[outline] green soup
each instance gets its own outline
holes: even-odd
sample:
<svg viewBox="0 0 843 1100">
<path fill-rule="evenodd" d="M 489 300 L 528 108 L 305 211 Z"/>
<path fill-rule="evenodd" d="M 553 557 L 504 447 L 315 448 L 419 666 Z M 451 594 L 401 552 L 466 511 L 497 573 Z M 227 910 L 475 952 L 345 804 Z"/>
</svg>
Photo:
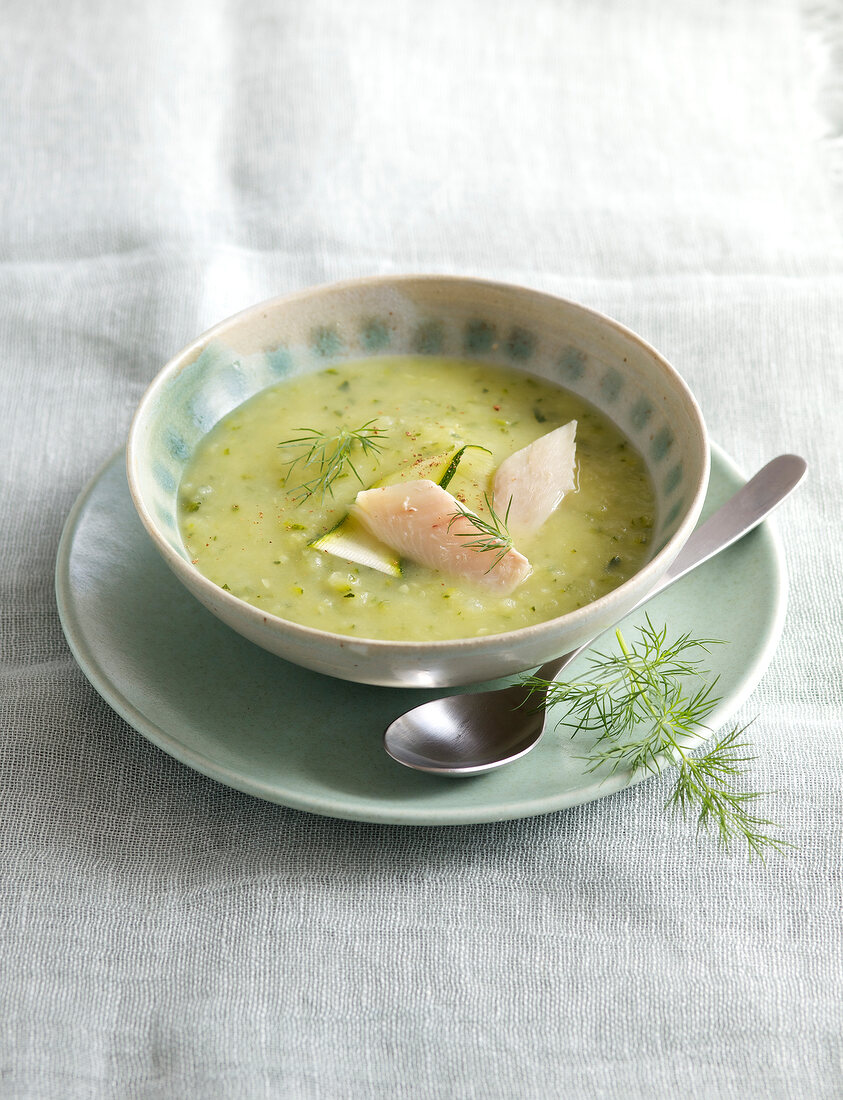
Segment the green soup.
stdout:
<svg viewBox="0 0 843 1100">
<path fill-rule="evenodd" d="M 267 613 L 324 630 L 366 638 L 416 640 L 466 638 L 508 631 L 557 617 L 606 594 L 636 572 L 647 558 L 654 519 L 654 494 L 643 461 L 619 430 L 584 400 L 539 378 L 481 363 L 425 356 L 366 359 L 284 382 L 260 392 L 218 423 L 200 444 L 179 486 L 181 533 L 194 565 L 210 580 Z M 577 485 L 537 532 L 515 544 L 533 565 L 532 573 L 510 596 L 496 596 L 478 586 L 404 560 L 396 577 L 349 561 L 310 545 L 344 519 L 358 491 L 432 456 L 449 455 L 466 443 L 487 449 L 465 452 L 475 498 L 490 490 L 493 471 L 504 458 L 572 419 L 576 420 Z M 308 448 L 278 445 L 314 431 L 329 437 L 368 424 L 377 430 L 378 451 L 354 447 L 350 455 L 357 477 L 346 463 L 327 491 L 301 489 L 319 465 L 304 466 Z"/>
</svg>

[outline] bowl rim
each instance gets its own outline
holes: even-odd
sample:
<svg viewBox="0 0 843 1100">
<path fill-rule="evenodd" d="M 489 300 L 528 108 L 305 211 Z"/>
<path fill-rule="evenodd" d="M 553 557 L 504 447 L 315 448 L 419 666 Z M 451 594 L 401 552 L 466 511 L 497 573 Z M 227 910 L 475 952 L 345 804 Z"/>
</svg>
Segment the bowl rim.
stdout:
<svg viewBox="0 0 843 1100">
<path fill-rule="evenodd" d="M 189 589 L 196 586 L 261 630 L 276 624 L 292 639 L 329 642 L 356 653 L 372 651 L 410 656 L 469 653 L 476 656 L 499 647 L 504 638 L 513 645 L 554 635 L 563 623 L 572 634 L 594 617 L 623 604 L 632 587 L 641 599 L 651 589 L 694 530 L 704 502 L 710 474 L 710 446 L 706 425 L 696 398 L 675 367 L 638 333 L 606 314 L 570 299 L 526 286 L 471 276 L 430 273 L 359 277 L 316 285 L 260 301 L 219 321 L 182 348 L 157 372 L 139 401 L 131 420 L 126 446 L 126 470 L 129 489 L 137 514 L 164 560 Z M 694 493 L 674 534 L 645 565 L 615 589 L 573 611 L 520 628 L 474 637 L 419 641 L 362 637 L 319 629 L 266 612 L 216 585 L 176 552 L 161 533 L 141 494 L 138 467 L 138 439 L 145 414 L 172 377 L 192 362 L 212 340 L 255 315 L 293 303 L 343 291 L 381 286 L 436 282 L 468 285 L 543 299 L 585 315 L 630 340 L 652 358 L 676 390 L 684 409 L 699 429 L 702 467 Z M 615 612 L 613 622 L 628 612 Z"/>
</svg>

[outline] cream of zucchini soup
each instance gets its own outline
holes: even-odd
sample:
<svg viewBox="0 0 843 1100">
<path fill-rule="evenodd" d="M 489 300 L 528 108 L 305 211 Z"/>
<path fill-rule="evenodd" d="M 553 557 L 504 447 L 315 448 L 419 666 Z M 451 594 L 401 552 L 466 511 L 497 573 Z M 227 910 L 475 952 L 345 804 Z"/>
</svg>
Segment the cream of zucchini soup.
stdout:
<svg viewBox="0 0 843 1100">
<path fill-rule="evenodd" d="M 612 422 L 577 396 L 538 377 L 473 361 L 403 356 L 361 360 L 282 382 L 255 395 L 219 422 L 202 441 L 180 483 L 181 533 L 193 564 L 213 582 L 269 614 L 327 631 L 371 639 L 442 640 L 501 633 L 558 617 L 604 595 L 635 573 L 647 559 L 654 520 L 654 493 L 642 459 Z"/>
</svg>

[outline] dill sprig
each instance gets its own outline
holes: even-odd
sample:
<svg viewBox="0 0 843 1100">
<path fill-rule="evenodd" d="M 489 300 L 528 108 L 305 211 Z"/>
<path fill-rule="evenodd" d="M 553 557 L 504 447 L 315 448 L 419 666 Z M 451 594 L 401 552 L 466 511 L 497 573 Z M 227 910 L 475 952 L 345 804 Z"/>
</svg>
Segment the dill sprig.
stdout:
<svg viewBox="0 0 843 1100">
<path fill-rule="evenodd" d="M 467 540 L 466 546 L 477 552 L 496 552 L 496 556 L 486 573 L 491 572 L 513 547 L 513 539 L 507 527 L 512 500 L 511 496 L 503 519 L 496 513 L 487 493 L 483 494 L 489 518 L 485 518 L 464 507 L 457 501 L 457 511 L 451 514 L 448 530 L 461 518 L 468 520 L 474 530 L 458 531 L 456 535 Z"/>
<path fill-rule="evenodd" d="M 578 733 L 597 733 L 587 760 L 589 772 L 607 766 L 611 773 L 622 770 L 660 774 L 665 766 L 677 765 L 674 788 L 665 805 L 684 817 L 696 812 L 699 831 L 713 830 L 726 849 L 736 840 L 747 843 L 749 855 L 764 858 L 767 849 L 781 851 L 791 845 L 767 830 L 776 828 L 773 822 L 754 813 L 754 805 L 763 793 L 734 790 L 732 782 L 753 759 L 743 736 L 747 727 L 731 729 L 702 755 L 694 754 L 695 745 L 708 730 L 705 722 L 720 699 L 715 693 L 717 679 L 703 680 L 703 657 L 694 655 L 720 643 L 713 639 L 694 639 L 688 632 L 669 643 L 666 626 L 658 631 L 647 616 L 646 625 L 639 627 L 639 640 L 629 645 L 619 629 L 616 633 L 620 654 L 592 654 L 589 680 L 567 683 L 525 677 L 523 683 L 538 693 L 546 693 L 548 705 L 561 705 L 567 709 L 560 723 Z"/>
<path fill-rule="evenodd" d="M 298 484 L 293 491 L 301 500 L 305 500 L 318 491 L 333 495 L 333 483 L 349 469 L 362 485 L 363 481 L 354 464 L 352 456 L 357 450 L 364 456 L 376 456 L 384 449 L 381 442 L 385 437 L 385 432 L 376 426 L 376 418 L 353 430 L 344 426 L 335 435 L 329 435 L 313 428 L 300 428 L 301 435 L 281 442 L 277 447 L 289 450 L 298 449 L 301 453 L 286 463 L 287 469 L 284 478 L 285 485 L 295 468 L 301 463 L 301 473 L 309 472 L 313 475 Z"/>
</svg>

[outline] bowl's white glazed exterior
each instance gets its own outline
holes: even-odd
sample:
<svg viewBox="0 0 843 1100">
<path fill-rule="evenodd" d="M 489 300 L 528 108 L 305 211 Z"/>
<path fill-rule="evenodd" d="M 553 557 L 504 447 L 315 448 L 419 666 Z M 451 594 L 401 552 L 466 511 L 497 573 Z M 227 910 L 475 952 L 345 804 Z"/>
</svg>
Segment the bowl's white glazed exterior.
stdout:
<svg viewBox="0 0 843 1100">
<path fill-rule="evenodd" d="M 182 351 L 163 368 L 142 399 L 131 426 L 127 450 L 128 483 L 139 516 L 169 566 L 198 600 L 236 631 L 278 656 L 322 673 L 354 681 L 397 687 L 457 686 L 521 671 L 572 649 L 622 618 L 662 576 L 695 526 L 705 495 L 709 470 L 709 445 L 700 409 L 676 371 L 652 348 L 625 327 L 585 307 L 535 291 L 472 279 L 438 276 L 408 276 L 366 279 L 318 288 L 259 304 L 219 324 Z M 177 529 L 178 481 L 199 440 L 228 412 L 260 390 L 284 378 L 321 370 L 336 362 L 385 354 L 440 354 L 503 364 L 559 383 L 596 405 L 626 433 L 643 457 L 655 485 L 657 506 L 652 558 L 636 575 L 607 595 L 572 613 L 510 633 L 443 642 L 366 640 L 324 632 L 266 614 L 213 584 L 191 565 Z"/>
</svg>

